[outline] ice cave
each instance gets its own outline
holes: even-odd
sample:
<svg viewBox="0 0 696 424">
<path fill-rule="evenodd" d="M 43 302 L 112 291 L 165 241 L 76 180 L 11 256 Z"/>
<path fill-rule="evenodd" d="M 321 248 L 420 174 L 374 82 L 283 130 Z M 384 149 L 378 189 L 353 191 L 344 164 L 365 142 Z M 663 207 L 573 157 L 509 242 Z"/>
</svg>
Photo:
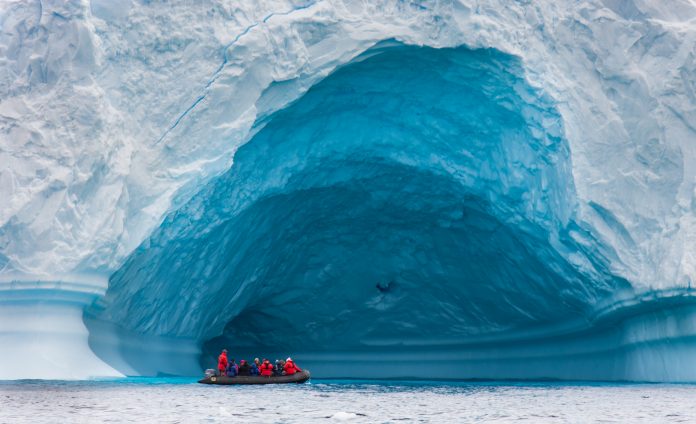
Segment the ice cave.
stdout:
<svg viewBox="0 0 696 424">
<path fill-rule="evenodd" d="M 374 2 L 201 2 L 200 9 L 175 1 L 164 11 L 147 1 L 31 2 L 11 0 L 0 8 L 0 379 L 33 378 L 37 356 L 51 365 L 48 378 L 199 375 L 225 346 L 240 356 L 292 356 L 323 378 L 548 379 L 656 381 L 696 381 L 696 296 L 691 286 L 696 266 L 696 81 L 696 6 L 684 0 L 671 8 L 639 1 L 549 2 Z"/>
</svg>

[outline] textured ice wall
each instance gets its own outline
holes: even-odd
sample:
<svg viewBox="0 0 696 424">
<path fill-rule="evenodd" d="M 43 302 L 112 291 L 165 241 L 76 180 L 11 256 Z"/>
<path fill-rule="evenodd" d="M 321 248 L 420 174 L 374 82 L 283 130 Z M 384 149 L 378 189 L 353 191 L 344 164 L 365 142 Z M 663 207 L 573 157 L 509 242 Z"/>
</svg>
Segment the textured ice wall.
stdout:
<svg viewBox="0 0 696 424">
<path fill-rule="evenodd" d="M 545 93 L 554 105 L 565 132 L 573 190 L 572 211 L 558 212 L 561 222 L 572 214 L 594 243 L 586 249 L 601 248 L 607 273 L 600 278 L 627 280 L 636 291 L 686 286 L 694 272 L 693 142 L 696 125 L 694 4 L 688 2 L 606 1 L 584 2 L 427 2 L 419 4 L 396 2 L 357 4 L 350 2 L 175 2 L 165 5 L 146 2 L 38 2 L 8 1 L 0 4 L 0 270 L 4 282 L 92 276 L 94 286 L 104 290 L 103 280 L 122 265 L 126 257 L 157 228 L 165 216 L 186 203 L 209 180 L 225 171 L 232 162 L 232 153 L 253 135 L 252 125 L 289 104 L 338 65 L 346 63 L 377 42 L 393 38 L 408 44 L 448 47 L 492 48 L 518 57 L 521 75 L 529 86 Z M 558 125 L 556 119 L 539 125 L 545 131 Z M 578 255 L 579 269 L 590 269 L 583 264 L 585 254 Z M 157 334 L 166 324 L 147 328 Z"/>
<path fill-rule="evenodd" d="M 273 2 L 175 2 L 165 5 L 135 2 L 35 2 L 11 1 L 2 3 L 0 105 L 2 148 L 0 235 L 4 271 L 37 274 L 96 270 L 109 274 L 161 221 L 163 216 L 196 192 L 199 184 L 231 165 L 231 153 L 248 138 L 253 121 L 287 104 L 340 63 L 344 63 L 378 41 L 391 38 L 414 44 L 494 48 L 520 57 L 527 80 L 556 100 L 573 158 L 573 175 L 583 219 L 595 225 L 618 254 L 613 266 L 635 284 L 650 286 L 681 285 L 692 271 L 693 231 L 693 177 L 694 81 L 694 6 L 689 2 L 673 2 L 669 6 L 647 1 L 623 2 L 427 2 L 420 5 L 397 2 L 362 4 L 325 1 L 313 3 Z M 285 82 L 275 95 L 259 103 L 262 93 L 275 81 Z"/>
</svg>

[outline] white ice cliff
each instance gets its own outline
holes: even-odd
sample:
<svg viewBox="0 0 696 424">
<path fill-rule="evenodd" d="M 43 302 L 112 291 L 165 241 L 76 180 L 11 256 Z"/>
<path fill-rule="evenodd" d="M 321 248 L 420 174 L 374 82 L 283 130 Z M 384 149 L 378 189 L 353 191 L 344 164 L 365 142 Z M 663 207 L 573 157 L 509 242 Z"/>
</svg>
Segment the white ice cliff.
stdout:
<svg viewBox="0 0 696 424">
<path fill-rule="evenodd" d="M 376 376 L 458 378 L 556 378 L 696 381 L 696 302 L 690 285 L 696 269 L 696 6 L 692 1 L 434 1 L 430 2 L 272 1 L 5 1 L 0 4 L 0 378 L 75 378 L 110 375 L 196 374 L 223 345 L 243 354 L 293 354 L 319 376 L 354 377 L 374 375 L 374 360 L 391 362 Z M 39 357 L 51 364 L 50 374 L 32 365 Z M 412 360 L 433 362 L 433 367 L 413 367 Z"/>
</svg>

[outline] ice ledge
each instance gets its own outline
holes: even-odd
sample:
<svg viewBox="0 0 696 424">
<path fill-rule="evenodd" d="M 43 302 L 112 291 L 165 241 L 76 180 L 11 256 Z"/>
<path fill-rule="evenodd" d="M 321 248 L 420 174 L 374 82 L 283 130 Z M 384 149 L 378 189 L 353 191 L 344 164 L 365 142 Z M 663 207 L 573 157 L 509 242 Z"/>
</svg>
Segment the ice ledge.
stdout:
<svg viewBox="0 0 696 424">
<path fill-rule="evenodd" d="M 108 286 L 108 277 L 99 275 L 85 274 L 37 275 L 12 273 L 10 274 L 0 274 L 0 298 L 9 292 L 28 291 L 62 291 L 80 293 L 97 297 L 103 296 Z"/>
<path fill-rule="evenodd" d="M 117 377 L 122 375 L 97 357 L 88 346 L 88 332 L 82 317 L 84 308 L 103 295 L 106 287 L 105 282 L 97 279 L 76 278 L 73 282 L 64 278 L 56 279 L 26 276 L 13 276 L 0 279 L 0 366 L 0 379 L 84 379 L 92 377 Z"/>
</svg>

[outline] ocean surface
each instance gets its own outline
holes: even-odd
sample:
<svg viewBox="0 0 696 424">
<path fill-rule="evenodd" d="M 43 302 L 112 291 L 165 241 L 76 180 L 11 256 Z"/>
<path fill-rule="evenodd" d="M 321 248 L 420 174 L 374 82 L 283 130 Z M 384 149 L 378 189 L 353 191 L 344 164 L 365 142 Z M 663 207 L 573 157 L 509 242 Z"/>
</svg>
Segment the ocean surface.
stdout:
<svg viewBox="0 0 696 424">
<path fill-rule="evenodd" d="M 637 423 L 696 422 L 696 385 L 569 383 L 512 383 L 500 382 L 471 383 L 352 381 L 317 380 L 301 385 L 255 386 L 206 386 L 197 384 L 193 379 L 130 378 L 118 380 L 70 382 L 40 381 L 0 382 L 0 423 L 30 423 L 159 422 L 167 423 L 220 422 L 280 423 L 345 422 L 393 423 L 410 422 L 461 423 L 476 422 L 581 423 Z"/>
</svg>

